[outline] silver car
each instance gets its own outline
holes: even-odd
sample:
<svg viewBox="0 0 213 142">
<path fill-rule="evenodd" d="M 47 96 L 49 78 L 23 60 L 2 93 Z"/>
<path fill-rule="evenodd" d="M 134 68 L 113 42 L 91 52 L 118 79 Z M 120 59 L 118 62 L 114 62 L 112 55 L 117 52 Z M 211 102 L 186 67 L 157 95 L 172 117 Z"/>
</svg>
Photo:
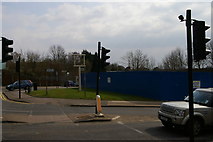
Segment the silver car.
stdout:
<svg viewBox="0 0 213 142">
<path fill-rule="evenodd" d="M 194 135 L 198 135 L 202 129 L 206 126 L 213 126 L 213 88 L 202 88 L 198 89 L 197 89 L 193 92 L 194 110 Z M 164 126 L 166 127 L 170 127 L 179 126 L 184 127 L 187 132 L 189 129 L 189 106 L 188 97 L 186 97 L 184 101 L 177 101 L 165 102 L 161 104 L 160 109 L 158 113 L 158 117 L 161 121 Z"/>
</svg>

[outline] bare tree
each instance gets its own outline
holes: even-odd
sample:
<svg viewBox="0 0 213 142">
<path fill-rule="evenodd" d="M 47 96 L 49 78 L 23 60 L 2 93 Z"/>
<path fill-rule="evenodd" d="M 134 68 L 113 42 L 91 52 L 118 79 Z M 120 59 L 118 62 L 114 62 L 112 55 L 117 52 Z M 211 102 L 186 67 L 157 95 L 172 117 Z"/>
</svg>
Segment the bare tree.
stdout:
<svg viewBox="0 0 213 142">
<path fill-rule="evenodd" d="M 39 62 L 40 60 L 40 55 L 39 54 L 34 52 L 28 51 L 26 54 L 26 61 L 31 62 Z"/>
<path fill-rule="evenodd" d="M 150 58 L 140 50 L 138 48 L 135 52 L 131 51 L 129 53 L 128 51 L 126 55 L 122 57 L 122 59 L 128 66 L 131 70 L 139 70 L 152 69 L 154 65 L 154 59 L 152 58 Z"/>
<path fill-rule="evenodd" d="M 163 62 L 162 60 L 162 65 L 164 69 L 175 70 L 184 69 L 186 66 L 186 58 L 183 51 L 179 48 L 174 49 L 176 50 L 171 51 L 171 53 L 170 53 L 164 57 Z"/>
<path fill-rule="evenodd" d="M 207 61 L 206 66 L 206 67 L 213 68 L 213 40 L 211 40 L 207 45 L 206 49 L 211 52 L 206 56 L 206 63 Z"/>
<path fill-rule="evenodd" d="M 51 65 L 54 70 L 55 68 L 56 79 L 57 77 L 56 81 L 58 85 L 61 85 L 59 84 L 63 82 L 63 81 L 61 77 L 63 73 L 62 71 L 63 71 L 66 65 L 66 58 L 67 56 L 65 52 L 64 48 L 60 47 L 62 46 L 56 45 L 54 45 L 50 47 L 49 51 L 50 55 L 50 59 L 52 60 L 52 63 L 49 64 L 50 67 Z"/>
<path fill-rule="evenodd" d="M 56 45 L 58 46 L 54 45 L 52 46 L 51 46 L 49 50 L 50 56 L 53 61 L 60 61 L 65 59 L 66 58 L 66 54 L 64 48 L 60 47 L 62 46 Z"/>
</svg>

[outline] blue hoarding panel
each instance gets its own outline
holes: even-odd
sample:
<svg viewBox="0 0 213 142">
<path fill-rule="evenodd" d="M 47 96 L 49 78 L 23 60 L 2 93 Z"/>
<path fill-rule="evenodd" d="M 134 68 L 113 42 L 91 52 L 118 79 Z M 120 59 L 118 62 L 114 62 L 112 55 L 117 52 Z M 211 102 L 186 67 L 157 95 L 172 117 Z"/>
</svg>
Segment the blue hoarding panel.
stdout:
<svg viewBox="0 0 213 142">
<path fill-rule="evenodd" d="M 158 100 L 170 101 L 175 100 L 183 100 L 186 95 L 187 97 L 188 93 L 188 81 L 187 72 L 172 72 L 150 71 L 135 71 L 133 72 L 104 72 L 100 73 L 100 90 L 120 93 L 125 94 L 135 95 L 153 99 Z M 193 80 L 197 81 L 201 81 L 200 82 L 201 87 L 213 87 L 213 72 L 194 72 L 193 75 Z M 87 73 L 82 75 L 86 75 L 86 86 L 84 87 L 96 89 L 96 73 Z"/>
</svg>

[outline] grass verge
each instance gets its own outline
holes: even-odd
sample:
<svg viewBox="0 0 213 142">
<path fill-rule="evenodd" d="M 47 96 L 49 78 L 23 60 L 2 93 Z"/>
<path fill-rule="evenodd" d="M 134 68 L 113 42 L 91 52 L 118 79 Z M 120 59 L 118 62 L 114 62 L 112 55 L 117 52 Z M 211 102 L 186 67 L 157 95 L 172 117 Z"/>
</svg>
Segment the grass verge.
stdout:
<svg viewBox="0 0 213 142">
<path fill-rule="evenodd" d="M 37 97 L 52 98 L 56 98 L 73 99 L 79 99 L 94 100 L 96 96 L 96 94 L 95 90 L 91 89 L 87 89 L 84 91 L 80 91 L 76 88 L 54 88 L 56 89 L 52 89 L 48 90 L 48 92 L 46 95 L 46 90 L 39 90 L 30 92 L 30 94 L 29 95 Z M 155 101 L 151 99 L 138 96 L 122 94 L 110 92 L 100 91 L 101 100 L 109 100 L 126 101 Z"/>
</svg>

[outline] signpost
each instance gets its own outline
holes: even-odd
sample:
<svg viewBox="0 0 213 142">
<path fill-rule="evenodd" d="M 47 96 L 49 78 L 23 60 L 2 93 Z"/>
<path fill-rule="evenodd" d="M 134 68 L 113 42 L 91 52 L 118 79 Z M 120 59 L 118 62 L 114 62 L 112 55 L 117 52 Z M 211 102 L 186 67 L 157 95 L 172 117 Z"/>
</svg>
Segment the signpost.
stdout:
<svg viewBox="0 0 213 142">
<path fill-rule="evenodd" d="M 47 88 L 48 84 L 47 77 L 47 73 L 54 72 L 54 69 L 49 69 L 51 68 L 47 69 L 46 69 L 45 73 L 46 77 L 46 95 L 48 95 L 48 89 Z"/>
<path fill-rule="evenodd" d="M 83 90 L 82 89 L 81 82 L 81 73 L 82 67 L 83 67 L 87 66 L 85 64 L 85 54 L 73 54 L 74 58 L 74 67 L 78 67 L 79 71 L 79 79 L 78 77 L 79 83 L 79 91 Z"/>
</svg>

